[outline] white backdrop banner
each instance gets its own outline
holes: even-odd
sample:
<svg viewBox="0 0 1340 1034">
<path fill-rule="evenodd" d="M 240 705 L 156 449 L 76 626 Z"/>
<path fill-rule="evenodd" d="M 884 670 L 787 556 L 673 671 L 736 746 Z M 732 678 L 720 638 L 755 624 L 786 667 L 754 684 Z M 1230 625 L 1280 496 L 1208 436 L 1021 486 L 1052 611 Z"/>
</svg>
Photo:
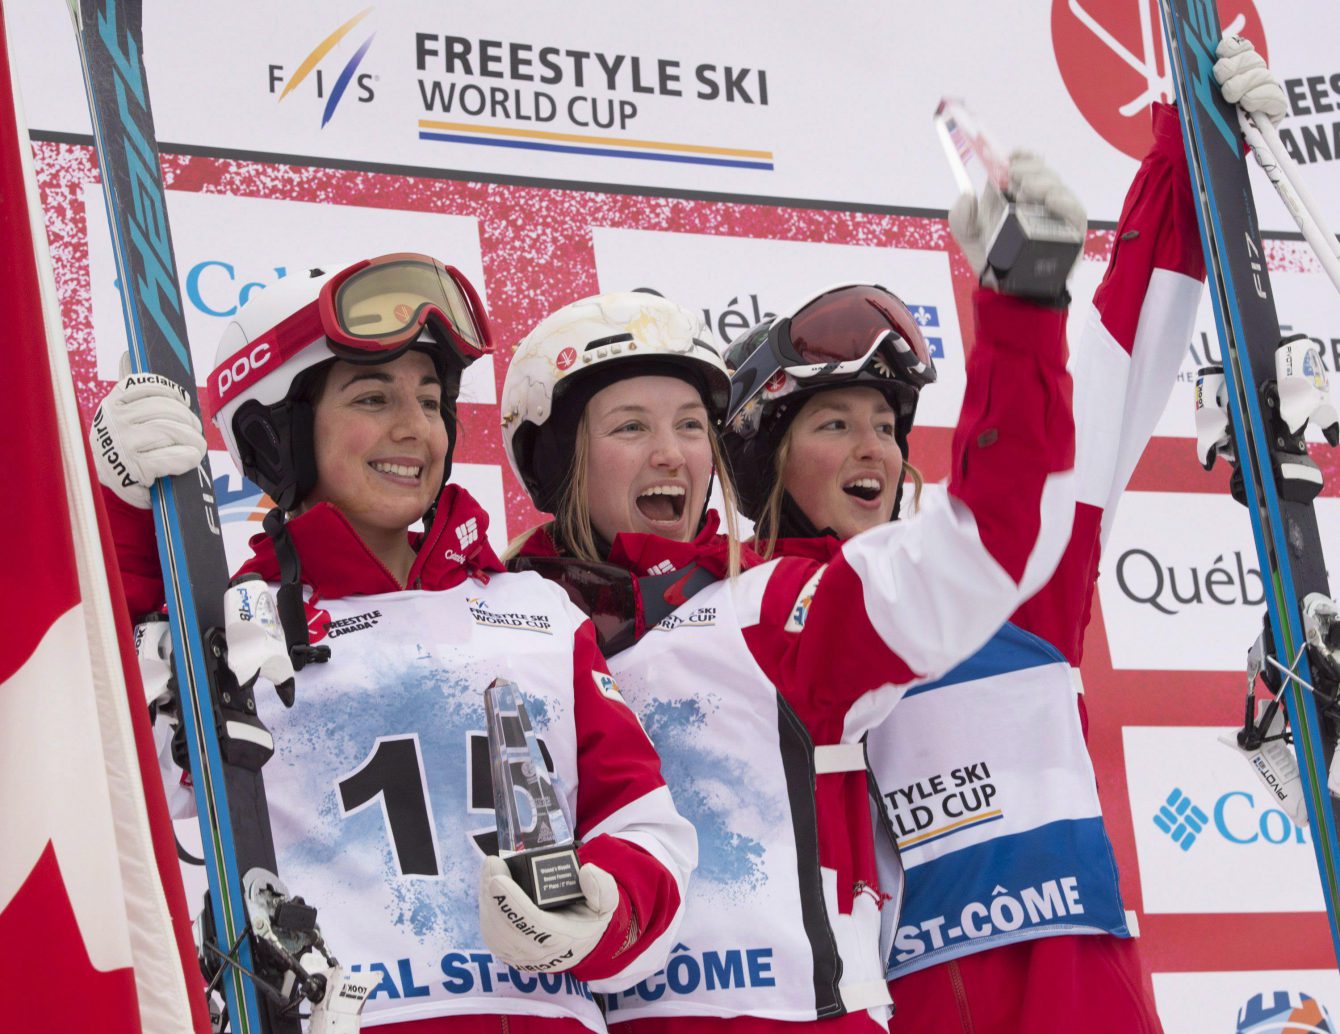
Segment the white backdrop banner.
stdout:
<svg viewBox="0 0 1340 1034">
<path fill-rule="evenodd" d="M 907 3 L 832 2 L 819 18 L 804 0 L 747 0 L 729 5 L 690 0 L 671 9 L 586 0 L 577 7 L 526 2 L 483 6 L 415 0 L 273 4 L 240 0 L 208 17 L 194 4 L 146 2 L 146 55 L 160 140 L 219 153 L 267 154 L 401 167 L 703 193 L 943 210 L 955 195 L 929 119 L 941 95 L 963 96 L 1004 146 L 1026 145 L 1049 156 L 1098 219 L 1115 220 L 1124 189 L 1148 140 L 1148 105 L 1169 92 L 1156 0 L 1060 0 L 1016 6 Z M 1331 211 L 1340 212 L 1340 55 L 1340 7 L 1329 0 L 1222 0 L 1221 16 L 1259 43 L 1286 84 L 1291 110 L 1281 133 L 1298 160 L 1319 171 L 1315 189 Z M 63 4 L 20 2 L 13 30 L 30 125 L 39 132 L 89 132 L 74 49 L 50 45 L 70 35 Z M 1262 225 L 1278 231 L 1295 228 L 1272 196 L 1263 200 Z"/>
</svg>

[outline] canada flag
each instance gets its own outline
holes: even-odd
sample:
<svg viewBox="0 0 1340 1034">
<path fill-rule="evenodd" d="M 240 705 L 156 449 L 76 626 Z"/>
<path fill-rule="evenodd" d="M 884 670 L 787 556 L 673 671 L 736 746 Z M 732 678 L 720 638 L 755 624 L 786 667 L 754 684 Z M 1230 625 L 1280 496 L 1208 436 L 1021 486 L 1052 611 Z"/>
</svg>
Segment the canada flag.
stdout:
<svg viewBox="0 0 1340 1034">
<path fill-rule="evenodd" d="M 0 540 L 7 544 L 4 568 L 5 630 L 0 640 L 0 970 L 5 999 L 0 1028 L 51 1034 L 209 1031 L 173 841 L 127 623 L 120 587 L 98 496 L 93 492 L 46 250 L 30 200 L 34 195 L 28 137 L 14 96 L 4 23 L 0 17 L 0 228 L 0 299 L 6 319 L 6 401 L 0 412 L 0 452 L 8 498 L 0 510 Z"/>
</svg>

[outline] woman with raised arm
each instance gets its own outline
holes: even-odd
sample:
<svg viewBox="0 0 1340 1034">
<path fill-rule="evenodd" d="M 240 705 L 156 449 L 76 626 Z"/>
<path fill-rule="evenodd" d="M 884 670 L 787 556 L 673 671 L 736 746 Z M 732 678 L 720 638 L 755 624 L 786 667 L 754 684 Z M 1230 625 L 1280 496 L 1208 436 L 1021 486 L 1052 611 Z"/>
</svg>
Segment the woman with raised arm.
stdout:
<svg viewBox="0 0 1340 1034">
<path fill-rule="evenodd" d="M 517 347 L 501 396 L 504 437 L 514 468 L 538 507 L 556 516 L 519 543 L 513 564 L 558 578 L 606 630 L 611 669 L 659 749 L 676 802 L 698 828 L 702 853 L 682 926 L 663 970 L 607 1001 L 608 1021 L 633 1033 L 796 1030 L 808 1025 L 833 1033 L 884 1029 L 889 1003 L 878 940 L 884 894 L 876 871 L 862 738 L 913 687 L 938 677 L 977 649 L 1052 572 L 1072 519 L 1073 430 L 1062 309 L 982 289 L 977 296 L 978 346 L 971 359 L 948 493 L 912 521 L 879 526 L 824 559 L 735 557 L 737 545 L 705 508 L 714 471 L 729 505 L 733 495 L 717 437 L 730 394 L 725 370 L 696 315 L 646 293 L 603 295 L 570 304 L 540 323 Z M 888 350 L 886 375 L 930 376 L 929 357 L 905 334 Z M 1082 230 L 1084 214 L 1068 191 L 1036 172 L 1051 214 Z M 796 357 L 813 372 L 865 364 L 872 341 L 861 341 L 861 354 L 815 353 Z M 869 294 L 869 315 L 894 336 L 900 324 L 880 293 Z M 741 395 L 768 395 L 779 382 L 740 371 Z M 895 491 L 896 480 L 882 473 L 875 493 Z"/>
<path fill-rule="evenodd" d="M 1055 574 L 977 653 L 948 674 L 912 689 L 891 716 L 867 735 L 868 760 L 879 789 L 877 842 L 883 889 L 902 901 L 884 910 L 885 939 L 895 1034 L 1159 1034 L 1161 1028 L 1120 893 L 1084 736 L 1086 718 L 1078 671 L 1101 546 L 1101 534 L 1166 403 L 1190 339 L 1205 271 L 1177 112 L 1161 103 L 1153 108 L 1153 141 L 1124 204 L 1108 269 L 1075 352 L 1078 499 L 1070 541 Z M 920 496 L 920 479 L 907 462 L 908 440 L 923 379 L 889 375 L 902 351 L 924 352 L 920 329 L 900 302 L 887 293 L 873 306 L 896 317 L 894 337 L 872 349 L 864 366 L 818 371 L 795 357 L 860 351 L 886 333 L 871 309 L 869 286 L 834 288 L 793 313 L 752 329 L 727 349 L 727 364 L 776 378 L 753 399 L 739 394 L 725 435 L 743 512 L 757 522 L 755 547 L 764 555 L 831 560 L 855 537 L 897 520 L 905 479 Z M 1225 40 L 1215 72 L 1225 92 L 1253 112 L 1283 112 L 1283 94 L 1245 40 Z M 949 220 L 979 274 L 984 273 L 981 240 L 972 227 L 972 201 L 964 198 Z"/>
<path fill-rule="evenodd" d="M 278 592 L 285 641 L 261 669 L 276 682 L 295 677 L 292 708 L 279 708 L 272 693 L 255 694 L 277 750 L 264 769 L 280 875 L 316 907 L 326 940 L 344 964 L 379 976 L 364 1016 L 407 1032 L 574 1032 L 606 1029 L 592 990 L 618 990 L 664 963 L 695 857 L 695 833 L 671 804 L 655 752 L 629 709 L 613 691 L 590 624 L 559 588 L 533 575 L 506 573 L 487 543 L 487 513 L 449 477 L 456 430 L 455 405 L 463 369 L 491 348 L 487 319 L 472 287 L 457 271 L 423 255 L 400 254 L 295 274 L 257 294 L 226 329 L 208 385 L 210 408 L 234 463 L 278 503 L 240 573 L 258 575 Z M 488 770 L 482 690 L 500 676 L 517 683 L 576 826 L 582 901 L 548 912 L 537 907 L 494 857 L 491 790 L 477 781 Z M 193 469 L 202 445 L 176 385 L 143 376 L 119 383 L 100 408 L 93 433 L 103 448 L 102 479 L 114 496 L 123 564 L 136 574 L 139 609 L 162 603 L 149 597 L 159 580 L 136 549 L 150 531 L 145 476 Z"/>
</svg>

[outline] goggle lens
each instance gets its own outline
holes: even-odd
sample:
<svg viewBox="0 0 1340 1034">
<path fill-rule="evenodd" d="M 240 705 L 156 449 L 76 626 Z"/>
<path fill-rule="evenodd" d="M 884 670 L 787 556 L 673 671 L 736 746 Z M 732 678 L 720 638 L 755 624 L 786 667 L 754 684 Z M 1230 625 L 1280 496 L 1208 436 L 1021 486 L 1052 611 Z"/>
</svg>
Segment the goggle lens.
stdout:
<svg viewBox="0 0 1340 1034">
<path fill-rule="evenodd" d="M 352 338 L 374 342 L 397 339 L 419 326 L 421 314 L 426 306 L 439 310 L 463 342 L 475 348 L 481 348 L 480 336 L 468 301 L 453 279 L 436 265 L 412 260 L 403 260 L 367 267 L 352 275 L 338 288 L 335 298 L 336 317 L 344 333 Z"/>
<path fill-rule="evenodd" d="M 917 361 L 930 365 L 929 348 L 912 315 L 900 301 L 885 291 L 866 285 L 854 285 L 829 292 L 803 306 L 789 321 L 789 343 L 797 362 L 806 365 L 826 365 L 867 359 L 891 331 L 912 350 Z"/>
</svg>

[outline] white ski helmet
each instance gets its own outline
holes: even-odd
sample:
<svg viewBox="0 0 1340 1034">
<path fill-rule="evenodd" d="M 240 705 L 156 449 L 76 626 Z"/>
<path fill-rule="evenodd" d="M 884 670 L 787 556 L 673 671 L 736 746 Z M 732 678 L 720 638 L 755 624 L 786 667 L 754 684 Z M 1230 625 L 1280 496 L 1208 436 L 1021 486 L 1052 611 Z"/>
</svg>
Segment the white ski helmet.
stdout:
<svg viewBox="0 0 1340 1034">
<path fill-rule="evenodd" d="M 211 411 L 233 462 L 285 511 L 294 509 L 316 484 L 312 404 L 305 389 L 317 369 L 336 360 L 373 364 L 390 362 L 411 347 L 430 353 L 443 379 L 443 418 L 450 436 L 444 475 L 450 471 L 456 435 L 454 406 L 461 370 L 493 347 L 485 312 L 472 286 L 458 271 L 422 254 L 391 254 L 348 264 L 298 271 L 253 294 L 223 332 L 206 389 Z"/>
<path fill-rule="evenodd" d="M 568 304 L 541 321 L 518 345 L 507 370 L 502 395 L 502 428 L 506 452 L 513 469 L 538 509 L 552 513 L 568 471 L 576 428 L 587 401 L 602 388 L 624 377 L 661 374 L 683 377 L 698 387 L 713 423 L 721 426 L 730 399 L 730 379 L 721 357 L 711 343 L 703 318 L 689 309 L 649 292 L 617 292 L 593 296 Z"/>
</svg>

